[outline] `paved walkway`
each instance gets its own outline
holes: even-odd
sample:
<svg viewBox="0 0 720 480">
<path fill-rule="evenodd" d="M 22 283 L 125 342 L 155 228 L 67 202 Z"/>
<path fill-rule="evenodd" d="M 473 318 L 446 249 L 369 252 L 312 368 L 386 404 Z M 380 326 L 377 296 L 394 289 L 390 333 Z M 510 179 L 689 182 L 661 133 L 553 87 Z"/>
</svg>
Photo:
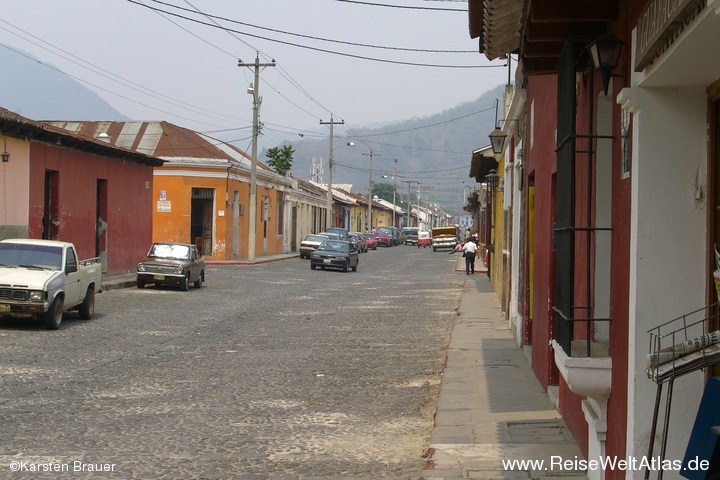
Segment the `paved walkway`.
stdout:
<svg viewBox="0 0 720 480">
<path fill-rule="evenodd" d="M 465 289 L 461 299 L 458 318 L 453 328 L 428 455 L 426 479 L 546 479 L 587 479 L 586 473 L 573 470 L 562 470 L 556 462 L 583 458 L 568 429 L 542 389 L 521 349 L 515 346 L 515 341 L 501 313 L 498 298 L 487 276 L 482 260 L 477 259 L 475 275 L 465 276 Z M 545 460 L 544 467 L 508 468 L 503 462 L 510 460 Z M 459 254 L 455 272 L 464 275 L 465 269 L 464 259 Z"/>
</svg>

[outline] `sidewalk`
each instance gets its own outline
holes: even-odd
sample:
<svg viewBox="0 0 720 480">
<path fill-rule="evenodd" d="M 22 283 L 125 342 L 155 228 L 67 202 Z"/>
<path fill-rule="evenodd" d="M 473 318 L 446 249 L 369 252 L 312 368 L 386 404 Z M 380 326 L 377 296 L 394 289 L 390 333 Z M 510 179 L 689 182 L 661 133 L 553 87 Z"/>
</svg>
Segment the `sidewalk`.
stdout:
<svg viewBox="0 0 720 480">
<path fill-rule="evenodd" d="M 498 299 L 488 278 L 482 260 L 478 260 L 475 276 L 464 276 L 464 260 L 459 254 L 455 272 L 462 272 L 465 280 L 465 289 L 461 299 L 458 318 L 452 332 L 440 393 L 424 477 L 427 480 L 476 478 L 481 479 L 587 479 L 585 471 L 561 470 L 559 465 L 551 466 L 550 460 L 575 461 L 583 458 L 576 443 L 537 380 L 522 350 L 518 348 L 502 316 Z M 515 467 L 511 470 L 503 466 L 502 460 L 545 460 L 544 468 Z"/>
<path fill-rule="evenodd" d="M 206 265 L 244 265 L 248 266 L 281 260 L 285 259 L 298 257 L 299 253 L 289 253 L 287 254 L 280 254 L 257 257 L 254 262 L 250 262 L 246 259 L 234 260 L 206 260 Z M 136 287 L 136 272 L 129 273 L 112 275 L 104 275 L 102 289 L 106 291 L 114 289 Z"/>
</svg>

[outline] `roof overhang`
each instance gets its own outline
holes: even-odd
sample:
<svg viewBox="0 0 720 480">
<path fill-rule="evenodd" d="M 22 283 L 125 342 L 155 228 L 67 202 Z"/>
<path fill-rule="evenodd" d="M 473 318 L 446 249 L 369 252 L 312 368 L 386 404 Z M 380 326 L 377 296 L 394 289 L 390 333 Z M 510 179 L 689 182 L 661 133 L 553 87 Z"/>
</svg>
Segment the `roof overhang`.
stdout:
<svg viewBox="0 0 720 480">
<path fill-rule="evenodd" d="M 608 24 L 617 20 L 619 13 L 619 0 L 468 0 L 469 28 L 471 38 L 479 38 L 479 50 L 491 61 L 509 53 L 520 53 L 526 75 L 557 73 L 557 65 L 562 49 L 568 38 L 576 38 L 587 41 L 609 30 Z M 580 41 L 579 48 L 584 44 Z"/>
<path fill-rule="evenodd" d="M 497 161 L 488 146 L 474 151 L 473 150 L 469 176 L 475 178 L 477 183 L 481 183 L 485 182 L 485 178 L 490 172 L 493 169 L 497 170 L 498 166 L 498 161 Z"/>
</svg>

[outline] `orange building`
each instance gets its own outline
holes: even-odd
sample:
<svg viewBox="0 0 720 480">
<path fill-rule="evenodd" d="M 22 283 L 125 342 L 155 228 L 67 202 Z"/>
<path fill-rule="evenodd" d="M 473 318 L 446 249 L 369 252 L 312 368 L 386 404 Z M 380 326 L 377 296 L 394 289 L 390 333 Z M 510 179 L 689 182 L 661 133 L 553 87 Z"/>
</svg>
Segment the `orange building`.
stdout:
<svg viewBox="0 0 720 480">
<path fill-rule="evenodd" d="M 249 208 L 256 208 L 255 253 L 260 256 L 291 252 L 298 243 L 297 238 L 312 230 L 310 216 L 321 208 L 325 199 L 298 190 L 292 178 L 279 175 L 260 162 L 257 162 L 257 177 L 256 206 L 249 205 L 251 160 L 245 153 L 233 146 L 190 130 L 165 122 L 53 122 L 56 126 L 96 138 L 103 137 L 116 145 L 160 158 L 165 161 L 164 166 L 155 168 L 153 178 L 152 241 L 173 241 L 195 243 L 200 247 L 205 258 L 211 260 L 229 260 L 249 257 Z"/>
</svg>

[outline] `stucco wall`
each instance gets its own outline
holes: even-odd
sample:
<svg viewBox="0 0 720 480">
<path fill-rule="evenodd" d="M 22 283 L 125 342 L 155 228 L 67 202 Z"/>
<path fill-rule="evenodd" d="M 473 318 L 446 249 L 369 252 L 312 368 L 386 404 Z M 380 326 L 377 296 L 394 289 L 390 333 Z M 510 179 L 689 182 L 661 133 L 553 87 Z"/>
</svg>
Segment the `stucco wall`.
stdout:
<svg viewBox="0 0 720 480">
<path fill-rule="evenodd" d="M 557 117 L 557 80 L 555 76 L 535 76 L 528 79 L 527 96 L 527 103 L 530 107 L 529 130 L 530 143 L 527 149 L 527 171 L 533 182 L 535 195 L 534 200 L 534 212 L 532 216 L 534 235 L 534 262 L 531 281 L 534 289 L 532 311 L 532 367 L 544 389 L 553 384 L 557 384 L 557 370 L 554 366 L 553 353 L 549 343 L 551 338 L 552 322 L 550 312 L 552 296 L 552 277 L 554 257 L 553 253 L 554 193 L 553 183 L 556 166 L 555 140 Z"/>
<path fill-rule="evenodd" d="M 107 181 L 107 274 L 135 272 L 137 261 L 145 256 L 151 240 L 151 217 L 148 213 L 150 207 L 152 176 L 152 168 L 97 156 L 63 147 L 33 142 L 30 148 L 29 237 L 41 239 L 43 230 L 42 219 L 44 208 L 44 186 L 45 172 L 49 170 L 58 172 L 59 240 L 74 242 L 81 258 L 96 257 L 96 237 L 97 183 L 99 179 Z"/>
<path fill-rule="evenodd" d="M 10 137 L 4 138 L 2 148 L 6 148 L 11 157 L 7 163 L 0 163 L 0 238 L 28 237 L 29 195 L 29 142 L 23 141 Z"/>
</svg>

